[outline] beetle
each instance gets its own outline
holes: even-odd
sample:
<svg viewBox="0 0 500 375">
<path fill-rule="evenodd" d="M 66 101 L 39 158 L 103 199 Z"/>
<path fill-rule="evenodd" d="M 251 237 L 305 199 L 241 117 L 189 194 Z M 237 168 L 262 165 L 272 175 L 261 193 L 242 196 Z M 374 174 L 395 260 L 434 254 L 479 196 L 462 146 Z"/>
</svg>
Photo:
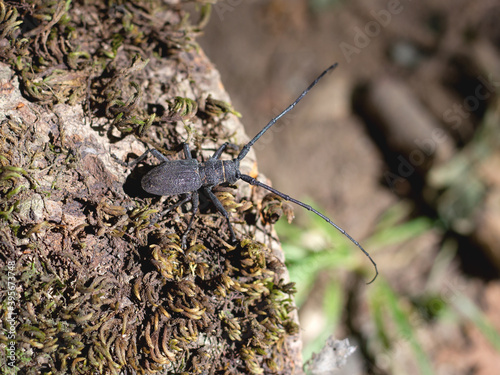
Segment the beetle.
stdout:
<svg viewBox="0 0 500 375">
<path fill-rule="evenodd" d="M 377 265 L 366 250 L 352 237 L 343 229 L 314 208 L 283 193 L 263 183 L 248 175 L 241 173 L 239 169 L 240 162 L 247 154 L 255 142 L 283 116 L 293 108 L 328 72 L 336 68 L 337 62 L 322 72 L 300 95 L 297 99 L 278 115 L 271 120 L 261 131 L 242 148 L 237 157 L 231 160 L 220 160 L 221 155 L 230 143 L 223 143 L 208 160 L 201 163 L 197 160 L 192 158 L 188 144 L 183 144 L 184 160 L 170 160 L 158 151 L 154 149 L 149 149 L 130 164 L 131 167 L 144 159 L 149 152 L 161 162 L 142 177 L 141 186 L 144 191 L 154 195 L 165 196 L 186 195 L 186 197 L 167 209 L 169 211 L 191 200 L 192 204 L 192 215 L 181 240 L 182 249 L 186 247 L 187 236 L 191 229 L 199 206 L 199 192 L 203 191 L 210 199 L 221 214 L 225 217 L 233 243 L 236 242 L 236 237 L 230 221 L 230 216 L 212 191 L 214 186 L 224 183 L 233 184 L 240 179 L 252 185 L 263 188 L 275 194 L 285 200 L 296 204 L 314 213 L 319 216 L 343 234 L 367 256 L 375 268 L 375 276 L 369 283 L 373 282 L 378 275 Z"/>
</svg>

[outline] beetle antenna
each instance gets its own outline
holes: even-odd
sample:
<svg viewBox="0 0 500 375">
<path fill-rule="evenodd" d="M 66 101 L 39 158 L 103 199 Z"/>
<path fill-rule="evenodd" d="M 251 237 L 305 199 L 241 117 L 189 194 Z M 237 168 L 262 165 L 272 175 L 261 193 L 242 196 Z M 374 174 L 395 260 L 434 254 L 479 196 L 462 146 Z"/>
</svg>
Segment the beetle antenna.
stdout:
<svg viewBox="0 0 500 375">
<path fill-rule="evenodd" d="M 375 276 L 366 284 L 371 284 L 377 278 L 378 274 L 378 270 L 376 264 L 368 252 L 361 246 L 359 242 L 352 237 L 342 228 L 329 219 L 329 218 L 321 213 L 310 206 L 287 195 L 259 181 L 252 177 L 247 175 L 241 174 L 240 178 L 244 181 L 252 185 L 258 186 L 270 191 L 285 200 L 296 204 L 314 213 L 320 217 L 334 227 L 345 236 L 361 250 L 368 258 L 373 265 L 375 269 Z"/>
<path fill-rule="evenodd" d="M 250 149 L 257 140 L 284 115 L 294 108 L 297 103 L 320 81 L 329 71 L 337 67 L 338 63 L 335 63 L 329 67 L 318 76 L 301 94 L 298 98 L 283 111 L 269 122 L 252 140 L 245 145 L 239 154 L 236 160 L 240 161 L 246 156 Z"/>
</svg>

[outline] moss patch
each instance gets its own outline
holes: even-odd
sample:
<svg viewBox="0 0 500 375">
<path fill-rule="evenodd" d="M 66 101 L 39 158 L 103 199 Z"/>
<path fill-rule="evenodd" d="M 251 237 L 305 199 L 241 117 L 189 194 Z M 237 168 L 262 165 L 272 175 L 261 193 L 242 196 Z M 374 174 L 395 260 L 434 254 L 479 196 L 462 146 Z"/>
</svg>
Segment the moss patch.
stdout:
<svg viewBox="0 0 500 375">
<path fill-rule="evenodd" d="M 209 12 L 210 4 L 198 1 L 199 21 L 191 23 L 180 2 L 143 1 L 117 2 L 26 1 L 15 4 L 0 1 L 0 60 L 15 72 L 2 81 L 1 91 L 12 99 L 0 122 L 0 287 L 1 337 L 0 363 L 11 363 L 24 374 L 94 374 L 145 373 L 234 374 L 291 373 L 293 364 L 287 353 L 287 338 L 299 330 L 292 317 L 294 287 L 283 279 L 283 265 L 268 247 L 241 234 L 237 246 L 229 246 L 225 221 L 210 206 L 197 218 L 187 250 L 178 245 L 190 215 L 181 210 L 162 215 L 163 208 L 179 199 L 146 196 L 137 189 L 140 168 L 129 176 L 126 184 L 104 160 L 110 155 L 107 147 L 129 136 L 171 150 L 180 150 L 184 131 L 199 150 L 206 141 L 217 140 L 217 144 L 231 137 L 222 125 L 229 116 L 239 115 L 227 102 L 198 92 L 197 75 L 207 69 L 194 41 Z M 251 200 L 230 188 L 222 188 L 215 192 L 233 218 L 258 223 L 259 213 Z M 83 112 L 70 126 L 67 110 Z M 184 96 L 186 81 L 197 100 Z M 169 81 L 159 79 L 161 70 L 168 70 Z M 19 87 L 24 97 L 16 96 Z"/>
</svg>

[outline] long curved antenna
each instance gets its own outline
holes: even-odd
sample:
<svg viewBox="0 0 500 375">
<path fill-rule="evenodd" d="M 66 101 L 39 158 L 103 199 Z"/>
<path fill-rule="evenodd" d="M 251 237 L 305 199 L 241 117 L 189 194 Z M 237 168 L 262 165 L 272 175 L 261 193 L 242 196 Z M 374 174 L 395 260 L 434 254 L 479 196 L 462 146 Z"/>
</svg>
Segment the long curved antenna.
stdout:
<svg viewBox="0 0 500 375">
<path fill-rule="evenodd" d="M 243 147 L 236 160 L 240 161 L 246 156 L 250 149 L 257 140 L 284 115 L 294 108 L 297 103 L 320 81 L 329 71 L 337 67 L 338 63 L 335 63 L 329 67 L 324 71 L 303 91 L 299 97 L 282 112 L 270 121 L 254 138 Z"/>
<path fill-rule="evenodd" d="M 333 222 L 333 221 L 310 206 L 287 195 L 259 181 L 252 177 L 247 175 L 241 174 L 240 177 L 242 180 L 252 185 L 258 186 L 270 191 L 285 200 L 296 204 L 314 213 L 323 219 L 334 227 L 345 236 L 353 243 L 366 255 L 373 265 L 375 269 L 375 276 L 366 284 L 371 284 L 377 278 L 378 274 L 378 270 L 376 264 L 367 251 L 352 237 L 343 229 Z"/>
</svg>

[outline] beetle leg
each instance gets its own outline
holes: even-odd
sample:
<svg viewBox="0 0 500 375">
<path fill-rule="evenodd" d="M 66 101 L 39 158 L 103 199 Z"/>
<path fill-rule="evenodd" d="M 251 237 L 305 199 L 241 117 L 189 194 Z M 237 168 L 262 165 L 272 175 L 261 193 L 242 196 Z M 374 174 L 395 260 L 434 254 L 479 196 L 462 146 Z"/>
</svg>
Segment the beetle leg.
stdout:
<svg viewBox="0 0 500 375">
<path fill-rule="evenodd" d="M 192 207 L 192 215 L 189 222 L 188 226 L 185 232 L 182 237 L 181 242 L 181 246 L 184 250 L 186 248 L 186 244 L 187 236 L 192 227 L 195 218 L 198 211 L 199 203 L 199 194 L 197 191 L 191 193 Z"/>
<path fill-rule="evenodd" d="M 219 159 L 222 153 L 228 145 L 230 143 L 226 142 L 220 146 L 211 157 L 211 159 Z"/>
<path fill-rule="evenodd" d="M 191 194 L 187 194 L 185 198 L 182 199 L 176 203 L 170 206 L 166 209 L 161 212 L 161 214 L 162 216 L 185 203 L 191 199 L 192 199 Z"/>
<path fill-rule="evenodd" d="M 217 198 L 210 188 L 206 187 L 202 188 L 212 201 L 216 207 L 219 212 L 226 218 L 229 229 L 231 234 L 231 238 L 232 242 L 237 242 L 236 237 L 231 224 L 229 215 L 221 203 Z"/>
<path fill-rule="evenodd" d="M 144 153 L 137 158 L 127 164 L 131 168 L 133 167 L 145 159 L 150 152 L 152 152 L 152 150 L 151 149 L 147 149 Z"/>
<path fill-rule="evenodd" d="M 128 163 L 124 162 L 121 161 L 118 157 L 113 154 L 110 155 L 120 164 L 126 167 L 131 168 L 132 168 L 139 163 L 145 159 L 150 152 L 154 157 L 155 157 L 162 162 L 170 160 L 168 158 L 155 149 L 147 149 L 144 153 L 135 159 Z"/>
<path fill-rule="evenodd" d="M 115 160 L 116 162 L 125 167 L 130 168 L 134 167 L 137 164 L 146 158 L 147 155 L 150 151 L 150 149 L 148 149 L 141 155 L 137 158 L 128 163 L 123 161 L 118 158 L 115 154 L 111 153 L 111 155 Z"/>
<path fill-rule="evenodd" d="M 185 159 L 192 159 L 191 151 L 190 150 L 189 145 L 186 143 L 183 144 L 183 149 L 185 157 Z"/>
<path fill-rule="evenodd" d="M 226 142 L 220 146 L 210 158 L 213 159 L 219 159 L 221 155 L 229 145 L 230 148 L 236 149 L 239 149 L 239 146 L 235 144 L 227 142 Z"/>
<path fill-rule="evenodd" d="M 158 150 L 154 149 L 148 149 L 149 152 L 155 157 L 162 162 L 169 161 L 169 160 L 165 155 L 161 154 Z M 147 154 L 147 151 L 146 152 Z"/>
</svg>

